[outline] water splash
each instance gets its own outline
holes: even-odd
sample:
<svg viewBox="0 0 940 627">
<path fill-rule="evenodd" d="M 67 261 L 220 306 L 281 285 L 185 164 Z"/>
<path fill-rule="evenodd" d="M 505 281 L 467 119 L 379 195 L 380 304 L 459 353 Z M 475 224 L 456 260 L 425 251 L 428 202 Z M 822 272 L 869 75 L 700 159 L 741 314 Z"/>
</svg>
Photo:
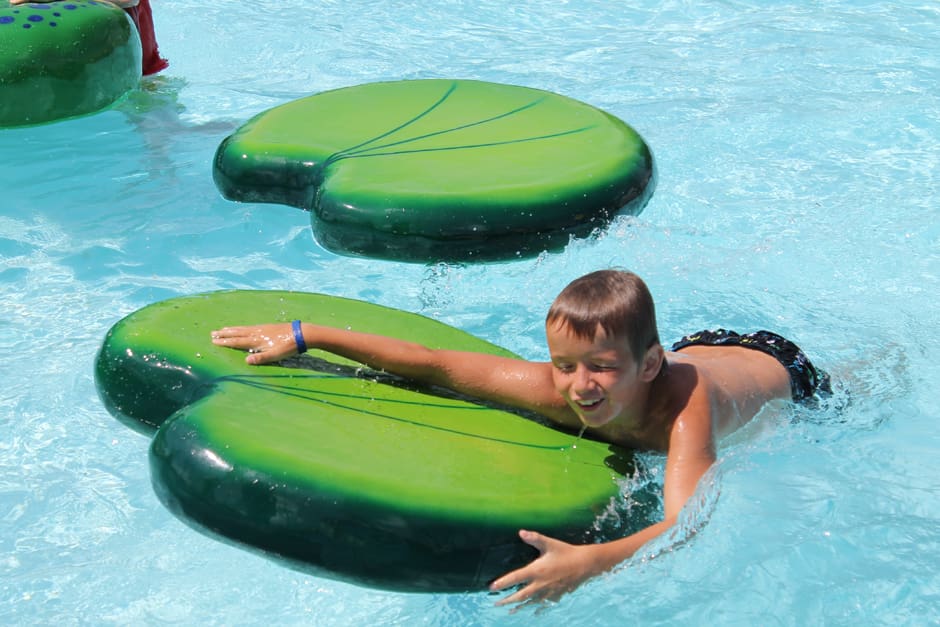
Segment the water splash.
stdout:
<svg viewBox="0 0 940 627">
<path fill-rule="evenodd" d="M 651 560 L 666 552 L 671 552 L 681 547 L 694 537 L 707 524 L 715 510 L 720 495 L 721 463 L 716 463 L 700 478 L 695 492 L 682 509 L 675 524 L 667 531 L 644 545 L 623 566 Z"/>
</svg>

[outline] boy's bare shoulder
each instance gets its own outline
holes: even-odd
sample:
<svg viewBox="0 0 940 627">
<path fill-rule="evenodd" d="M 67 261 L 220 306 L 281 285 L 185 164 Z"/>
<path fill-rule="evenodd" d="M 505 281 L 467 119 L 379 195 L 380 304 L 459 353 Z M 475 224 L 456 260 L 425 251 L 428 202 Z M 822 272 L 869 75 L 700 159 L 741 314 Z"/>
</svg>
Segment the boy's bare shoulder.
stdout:
<svg viewBox="0 0 940 627">
<path fill-rule="evenodd" d="M 789 396 L 789 373 L 780 361 L 771 355 L 761 351 L 741 346 L 689 346 L 678 352 L 672 352 L 668 354 L 671 361 L 690 364 L 699 370 L 701 376 L 712 380 L 715 384 L 733 391 L 738 388 L 734 383 L 739 381 L 746 392 L 753 392 L 755 387 L 768 390 L 775 390 L 783 396 Z"/>
<path fill-rule="evenodd" d="M 671 364 L 692 369 L 694 373 L 694 386 L 698 397 L 707 398 L 709 407 L 701 409 L 711 412 L 716 432 L 719 437 L 739 427 L 750 420 L 768 402 L 775 399 L 791 397 L 789 372 L 775 357 L 760 351 L 740 346 L 690 346 L 677 353 L 669 353 Z"/>
</svg>

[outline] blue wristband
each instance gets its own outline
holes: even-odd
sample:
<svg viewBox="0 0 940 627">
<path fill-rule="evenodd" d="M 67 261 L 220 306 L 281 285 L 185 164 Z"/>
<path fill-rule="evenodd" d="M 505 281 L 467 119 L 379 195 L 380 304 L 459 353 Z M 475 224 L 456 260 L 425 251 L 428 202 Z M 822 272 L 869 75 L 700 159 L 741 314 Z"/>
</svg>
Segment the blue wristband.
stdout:
<svg viewBox="0 0 940 627">
<path fill-rule="evenodd" d="M 298 354 L 306 353 L 307 348 L 301 327 L 301 320 L 293 320 L 291 324 Z"/>
</svg>

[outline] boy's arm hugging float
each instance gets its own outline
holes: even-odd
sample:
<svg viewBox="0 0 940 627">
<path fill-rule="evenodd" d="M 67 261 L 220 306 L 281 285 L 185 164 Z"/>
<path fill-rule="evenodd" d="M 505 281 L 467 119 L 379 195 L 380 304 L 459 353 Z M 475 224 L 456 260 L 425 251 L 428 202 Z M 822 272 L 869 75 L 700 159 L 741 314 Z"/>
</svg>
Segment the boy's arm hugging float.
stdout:
<svg viewBox="0 0 940 627">
<path fill-rule="evenodd" d="M 671 528 L 702 477 L 715 461 L 717 442 L 751 419 L 771 399 L 801 399 L 828 388 L 828 377 L 816 370 L 798 347 L 778 335 L 765 331 L 744 335 L 722 330 L 688 335 L 666 352 L 659 341 L 653 301 L 647 286 L 636 274 L 618 270 L 601 270 L 574 280 L 557 296 L 548 313 L 545 328 L 551 362 L 541 362 L 428 348 L 408 341 L 303 323 L 229 327 L 211 332 L 214 344 L 248 351 L 247 363 L 262 364 L 280 360 L 312 348 L 322 349 L 393 374 L 539 413 L 569 429 L 585 428 L 595 438 L 634 449 L 666 452 L 663 520 L 629 536 L 601 544 L 572 545 L 529 530 L 520 530 L 520 538 L 541 552 L 536 560 L 493 581 L 492 591 L 521 586 L 498 604 L 556 600 L 588 579 L 608 571 L 634 554 L 641 546 Z"/>
</svg>

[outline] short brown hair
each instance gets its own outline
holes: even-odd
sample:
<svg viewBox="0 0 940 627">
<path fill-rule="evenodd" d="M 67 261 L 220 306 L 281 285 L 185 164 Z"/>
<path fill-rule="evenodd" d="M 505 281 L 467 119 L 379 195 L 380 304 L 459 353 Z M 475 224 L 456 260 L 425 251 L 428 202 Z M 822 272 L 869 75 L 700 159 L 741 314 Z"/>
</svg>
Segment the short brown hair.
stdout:
<svg viewBox="0 0 940 627">
<path fill-rule="evenodd" d="M 565 323 L 574 335 L 593 341 L 599 325 L 609 337 L 622 337 L 626 339 L 635 361 L 639 362 L 649 348 L 660 342 L 657 328 L 654 303 L 648 288 L 641 278 L 632 272 L 621 270 L 600 270 L 585 275 L 569 283 L 556 298 L 549 310 L 546 319 L 546 325 Z"/>
</svg>

